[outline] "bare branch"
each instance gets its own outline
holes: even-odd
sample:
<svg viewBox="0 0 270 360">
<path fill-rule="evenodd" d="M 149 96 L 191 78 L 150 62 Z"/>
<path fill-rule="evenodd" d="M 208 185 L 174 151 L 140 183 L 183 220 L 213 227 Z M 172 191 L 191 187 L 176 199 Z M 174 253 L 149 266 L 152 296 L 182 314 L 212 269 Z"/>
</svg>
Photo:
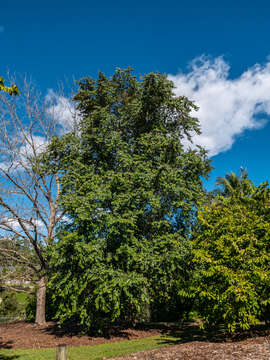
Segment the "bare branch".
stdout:
<svg viewBox="0 0 270 360">
<path fill-rule="evenodd" d="M 18 255 L 18 252 L 13 250 L 9 249 L 0 248 L 0 249 L 8 259 L 12 260 L 18 263 L 23 264 L 30 268 L 36 272 L 40 271 L 40 269 L 35 267 L 35 266 L 31 264 L 31 262 L 21 255 Z M 16 256 L 12 255 L 11 256 L 10 252 L 13 254 L 17 255 Z M 18 256 L 21 258 L 19 260 L 18 257 L 15 257 Z"/>
<path fill-rule="evenodd" d="M 18 287 L 14 287 L 10 285 L 4 284 L 3 285 L 4 288 L 18 292 L 28 293 L 29 294 L 33 294 L 34 292 L 34 290 L 30 291 L 32 290 L 28 290 Z"/>
<path fill-rule="evenodd" d="M 15 98 L 0 93 L 0 236 L 8 237 L 10 244 L 23 241 L 28 244 L 35 256 L 38 266 L 32 263 L 32 258 L 27 259 L 27 255 L 19 252 L 15 247 L 8 250 L 1 246 L 0 250 L 10 260 L 29 267 L 38 275 L 40 271 L 46 270 L 47 266 L 44 256 L 44 250 L 46 246 L 53 243 L 57 224 L 63 219 L 64 214 L 59 205 L 61 190 L 58 174 L 47 174 L 40 170 L 40 155 L 45 151 L 52 137 L 61 134 L 71 126 L 75 129 L 76 123 L 76 114 L 70 101 L 66 97 L 51 92 L 44 98 L 34 89 L 31 81 L 23 78 L 23 83 L 19 84 L 18 80 L 13 78 L 9 80 L 18 85 L 21 90 L 21 95 Z M 63 113 L 58 112 L 63 104 Z M 66 124 L 65 122 L 64 115 L 68 117 Z"/>
</svg>

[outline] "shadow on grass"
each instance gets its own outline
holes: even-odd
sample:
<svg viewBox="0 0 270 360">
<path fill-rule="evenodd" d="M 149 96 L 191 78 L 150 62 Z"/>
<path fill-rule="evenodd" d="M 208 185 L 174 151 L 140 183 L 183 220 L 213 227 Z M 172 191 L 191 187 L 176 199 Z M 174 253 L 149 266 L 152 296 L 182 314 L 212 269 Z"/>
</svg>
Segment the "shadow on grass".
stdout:
<svg viewBox="0 0 270 360">
<path fill-rule="evenodd" d="M 244 340 L 251 338 L 262 337 L 270 336 L 270 330 L 269 326 L 262 325 L 252 326 L 249 330 L 245 331 L 241 330 L 230 333 L 221 328 L 202 329 L 196 324 L 187 322 L 179 326 L 173 326 L 169 328 L 162 330 L 162 335 L 161 343 L 165 345 L 175 345 L 195 341 L 202 341 L 219 343 L 224 342 L 236 342 Z M 166 338 L 169 336 L 171 338 Z"/>
<path fill-rule="evenodd" d="M 19 359 L 19 356 L 17 355 L 6 355 L 0 354 L 0 360 L 8 360 Z"/>
</svg>

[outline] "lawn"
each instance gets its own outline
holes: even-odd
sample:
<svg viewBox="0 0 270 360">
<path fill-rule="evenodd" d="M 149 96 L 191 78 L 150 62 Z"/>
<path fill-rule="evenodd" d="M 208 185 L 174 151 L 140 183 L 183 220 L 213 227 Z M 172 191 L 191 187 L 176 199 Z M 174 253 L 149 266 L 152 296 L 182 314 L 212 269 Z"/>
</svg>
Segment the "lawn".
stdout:
<svg viewBox="0 0 270 360">
<path fill-rule="evenodd" d="M 144 350 L 154 349 L 168 345 L 173 338 L 166 336 L 158 335 L 152 337 L 118 342 L 99 345 L 90 346 L 72 347 L 68 348 L 68 360 L 100 360 L 104 358 L 114 357 Z M 22 360 L 55 360 L 56 356 L 56 348 L 49 348 L 47 349 L 5 350 L 0 350 L 0 360 L 11 360 L 15 359 Z"/>
</svg>

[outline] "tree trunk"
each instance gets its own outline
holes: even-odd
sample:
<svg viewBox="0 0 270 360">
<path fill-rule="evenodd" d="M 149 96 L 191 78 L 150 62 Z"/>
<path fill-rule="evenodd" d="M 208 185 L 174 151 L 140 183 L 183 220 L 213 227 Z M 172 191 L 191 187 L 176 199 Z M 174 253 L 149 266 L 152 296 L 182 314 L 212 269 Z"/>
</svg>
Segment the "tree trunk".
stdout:
<svg viewBox="0 0 270 360">
<path fill-rule="evenodd" d="M 46 313 L 45 309 L 46 303 L 46 276 L 43 276 L 39 279 L 38 284 L 36 296 L 36 312 L 35 323 L 39 325 L 43 325 L 46 324 Z"/>
</svg>

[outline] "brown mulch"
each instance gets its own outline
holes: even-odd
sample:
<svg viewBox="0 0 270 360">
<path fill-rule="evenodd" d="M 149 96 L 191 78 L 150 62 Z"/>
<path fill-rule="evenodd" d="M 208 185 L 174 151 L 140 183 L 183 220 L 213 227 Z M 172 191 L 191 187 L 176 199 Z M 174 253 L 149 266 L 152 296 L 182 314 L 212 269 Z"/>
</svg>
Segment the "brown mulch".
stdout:
<svg viewBox="0 0 270 360">
<path fill-rule="evenodd" d="M 9 349 L 20 349 L 43 348 L 55 347 L 60 344 L 64 343 L 70 346 L 78 346 L 102 344 L 110 342 L 116 342 L 124 340 L 144 338 L 160 334 L 161 330 L 159 329 L 120 329 L 114 328 L 111 333 L 107 338 L 103 337 L 93 337 L 85 335 L 79 336 L 77 330 L 72 329 L 65 331 L 59 329 L 51 322 L 45 326 L 41 327 L 34 324 L 20 321 L 22 322 L 17 322 L 4 324 L 0 324 L 0 350 L 4 348 Z"/>
<path fill-rule="evenodd" d="M 157 327 L 144 327 L 133 329 L 123 329 L 115 328 L 111 329 L 110 334 L 107 338 L 103 337 L 80 336 L 77 329 L 71 328 L 60 330 L 52 323 L 48 323 L 47 326 L 41 327 L 25 322 L 18 322 L 7 324 L 0 324 L 0 351 L 4 348 L 8 349 L 39 348 L 55 347 L 59 344 L 64 343 L 71 346 L 93 345 L 132 339 L 136 339 L 153 336 L 158 334 L 171 335 L 175 338 L 162 338 L 162 344 L 171 346 L 148 351 L 143 351 L 133 354 L 111 359 L 124 360 L 212 360 L 270 360 L 270 330 L 261 326 L 246 332 L 241 331 L 231 336 L 223 333 L 213 332 L 212 334 L 201 331 L 196 324 L 188 324 L 180 326 L 164 325 Z"/>
<path fill-rule="evenodd" d="M 263 338 L 250 339 L 234 343 L 227 342 L 223 343 L 203 342 L 191 342 L 168 347 L 149 351 L 142 351 L 135 354 L 132 354 L 116 358 L 111 358 L 110 360 L 116 359 L 119 360 L 270 360 L 270 347 L 269 339 Z"/>
</svg>

